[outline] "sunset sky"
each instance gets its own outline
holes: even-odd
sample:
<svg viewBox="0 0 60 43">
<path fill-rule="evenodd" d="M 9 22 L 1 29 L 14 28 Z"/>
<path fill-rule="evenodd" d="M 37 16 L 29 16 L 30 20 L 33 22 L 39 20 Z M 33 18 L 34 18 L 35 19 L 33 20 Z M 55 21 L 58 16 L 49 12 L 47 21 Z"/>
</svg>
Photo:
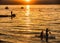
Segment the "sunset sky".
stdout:
<svg viewBox="0 0 60 43">
<path fill-rule="evenodd" d="M 5 5 L 4 4 L 9 5 L 21 4 L 60 4 L 60 0 L 0 0 L 0 5 L 3 5 L 1 4 Z"/>
</svg>

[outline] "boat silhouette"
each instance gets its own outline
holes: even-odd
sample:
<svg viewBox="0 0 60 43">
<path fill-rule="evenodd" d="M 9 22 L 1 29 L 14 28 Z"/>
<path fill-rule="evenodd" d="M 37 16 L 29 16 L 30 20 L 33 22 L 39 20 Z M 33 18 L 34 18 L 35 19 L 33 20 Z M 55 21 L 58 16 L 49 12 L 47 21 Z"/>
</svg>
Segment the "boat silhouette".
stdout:
<svg viewBox="0 0 60 43">
<path fill-rule="evenodd" d="M 16 18 L 16 15 L 12 13 L 12 12 L 11 10 L 11 15 L 0 15 L 0 18 L 7 17 L 11 17 L 12 20 L 15 16 Z"/>
</svg>

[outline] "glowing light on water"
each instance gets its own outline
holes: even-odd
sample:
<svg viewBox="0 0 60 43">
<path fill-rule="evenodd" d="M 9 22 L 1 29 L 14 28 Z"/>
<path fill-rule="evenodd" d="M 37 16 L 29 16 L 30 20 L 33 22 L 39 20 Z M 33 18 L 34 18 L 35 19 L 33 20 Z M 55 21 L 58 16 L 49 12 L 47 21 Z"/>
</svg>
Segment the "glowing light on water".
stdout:
<svg viewBox="0 0 60 43">
<path fill-rule="evenodd" d="M 30 5 L 26 5 L 26 15 L 25 13 L 26 17 L 26 27 L 27 25 L 30 32 L 30 25 L 31 21 L 30 16 Z"/>
<path fill-rule="evenodd" d="M 28 17 L 26 18 L 28 25 L 30 22 L 30 16 L 29 18 L 30 12 L 30 6 L 28 4 L 26 7 L 26 14 L 24 14 Z"/>
<path fill-rule="evenodd" d="M 26 16 L 29 16 L 30 12 L 30 6 L 28 4 L 26 7 Z"/>
</svg>

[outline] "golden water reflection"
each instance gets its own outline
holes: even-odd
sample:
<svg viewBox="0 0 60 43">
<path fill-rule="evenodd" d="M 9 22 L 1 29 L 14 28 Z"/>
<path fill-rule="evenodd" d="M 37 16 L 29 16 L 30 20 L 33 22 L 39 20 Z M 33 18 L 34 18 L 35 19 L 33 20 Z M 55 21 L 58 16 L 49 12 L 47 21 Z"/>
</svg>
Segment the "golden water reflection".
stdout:
<svg viewBox="0 0 60 43">
<path fill-rule="evenodd" d="M 26 16 L 29 16 L 30 12 L 30 5 L 26 5 Z"/>
<path fill-rule="evenodd" d="M 26 5 L 26 14 L 25 12 L 26 18 L 26 26 L 31 26 L 30 23 L 31 23 L 30 14 L 30 5 Z M 28 28 L 29 30 L 30 32 L 30 28 Z"/>
</svg>

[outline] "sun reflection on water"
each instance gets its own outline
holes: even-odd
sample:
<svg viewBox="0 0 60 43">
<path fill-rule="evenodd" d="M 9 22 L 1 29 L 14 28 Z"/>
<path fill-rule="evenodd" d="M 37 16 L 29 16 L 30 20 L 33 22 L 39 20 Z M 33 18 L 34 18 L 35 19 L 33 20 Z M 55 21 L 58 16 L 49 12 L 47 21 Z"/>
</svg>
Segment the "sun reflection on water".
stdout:
<svg viewBox="0 0 60 43">
<path fill-rule="evenodd" d="M 30 12 L 30 5 L 26 5 L 26 21 L 28 25 L 30 22 L 30 16 L 29 18 Z"/>
<path fill-rule="evenodd" d="M 30 16 L 30 5 L 26 5 L 26 14 L 25 12 L 26 18 L 26 26 L 30 27 L 28 28 L 30 32 L 30 28 L 31 24 L 30 26 L 31 21 Z"/>
<path fill-rule="evenodd" d="M 30 12 L 30 5 L 26 5 L 26 16 L 29 16 Z"/>
</svg>

